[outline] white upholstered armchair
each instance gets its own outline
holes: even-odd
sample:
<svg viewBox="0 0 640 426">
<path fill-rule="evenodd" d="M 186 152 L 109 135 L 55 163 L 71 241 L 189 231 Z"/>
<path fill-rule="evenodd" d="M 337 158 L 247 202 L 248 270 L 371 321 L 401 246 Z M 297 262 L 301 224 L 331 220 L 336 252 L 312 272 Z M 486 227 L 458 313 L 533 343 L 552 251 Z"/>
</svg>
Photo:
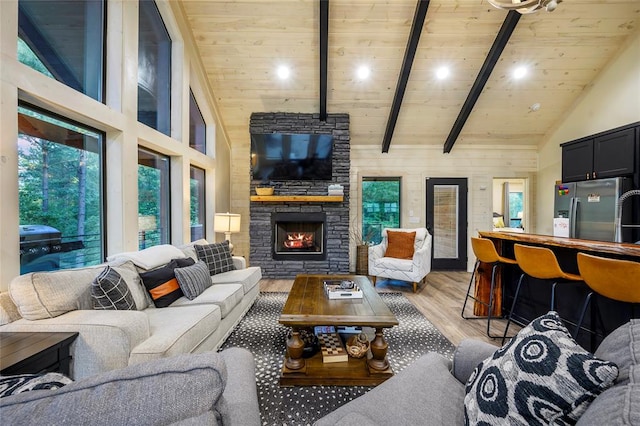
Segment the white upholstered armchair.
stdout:
<svg viewBox="0 0 640 426">
<path fill-rule="evenodd" d="M 382 242 L 377 245 L 369 247 L 368 260 L 368 274 L 373 277 L 374 286 L 378 277 L 411 282 L 413 286 L 413 292 L 417 292 L 417 284 L 422 281 L 431 270 L 432 237 L 429 233 L 426 228 L 407 229 L 405 228 L 385 228 L 382 232 Z M 395 232 L 415 232 L 413 256 L 409 258 L 385 257 L 389 243 L 388 231 Z"/>
</svg>

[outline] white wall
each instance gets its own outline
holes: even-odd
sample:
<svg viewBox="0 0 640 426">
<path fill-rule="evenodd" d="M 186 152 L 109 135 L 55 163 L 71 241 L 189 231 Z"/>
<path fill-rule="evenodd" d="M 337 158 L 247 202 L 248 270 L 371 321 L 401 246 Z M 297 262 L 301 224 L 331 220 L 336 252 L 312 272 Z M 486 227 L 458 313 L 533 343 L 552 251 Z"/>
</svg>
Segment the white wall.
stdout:
<svg viewBox="0 0 640 426">
<path fill-rule="evenodd" d="M 561 179 L 561 143 L 635 122 L 640 121 L 640 30 L 631 38 L 622 46 L 619 53 L 584 92 L 572 108 L 558 120 L 560 124 L 548 134 L 539 151 L 538 196 L 534 199 L 537 216 L 537 233 L 551 235 L 553 231 L 553 186 L 556 181 Z"/>
<path fill-rule="evenodd" d="M 207 170 L 207 238 L 213 242 L 212 218 L 217 202 L 228 205 L 229 183 L 228 167 L 223 168 L 219 176 L 215 158 L 220 156 L 227 165 L 230 151 L 225 133 L 216 114 L 216 107 L 204 72 L 178 5 L 162 0 L 157 3 L 173 42 L 172 53 L 172 128 L 170 137 L 137 122 L 137 42 L 138 2 L 122 0 L 108 0 L 108 16 L 107 88 L 106 105 L 96 101 L 16 61 L 17 39 L 17 1 L 2 0 L 0 4 L 0 161 L 0 275 L 0 290 L 6 290 L 11 279 L 19 274 L 19 235 L 17 151 L 17 103 L 21 98 L 49 110 L 106 132 L 106 199 L 108 207 L 106 218 L 107 255 L 127 250 L 136 250 L 138 246 L 137 197 L 137 148 L 141 145 L 171 156 L 172 226 L 172 242 L 178 244 L 190 241 L 189 204 L 189 166 L 192 164 Z M 208 137 L 208 156 L 188 147 L 188 95 L 190 85 L 210 131 Z M 214 189 L 221 189 L 220 194 L 214 194 Z"/>
<path fill-rule="evenodd" d="M 402 212 L 401 225 L 407 227 L 422 227 L 426 225 L 426 177 L 468 177 L 468 236 L 476 236 L 479 231 L 492 230 L 493 192 L 493 178 L 528 178 L 530 194 L 535 186 L 535 173 L 538 167 L 536 147 L 532 146 L 515 147 L 511 146 L 481 146 L 465 144 L 456 145 L 450 154 L 443 154 L 441 146 L 392 145 L 388 154 L 382 154 L 378 146 L 351 146 L 350 209 L 351 223 L 361 223 L 361 187 L 362 177 L 389 176 L 402 176 L 401 193 Z M 475 259 L 469 246 L 468 255 L 468 271 L 472 268 Z M 409 215 L 412 210 L 419 221 L 412 224 Z M 352 266 L 355 255 L 352 247 Z"/>
</svg>

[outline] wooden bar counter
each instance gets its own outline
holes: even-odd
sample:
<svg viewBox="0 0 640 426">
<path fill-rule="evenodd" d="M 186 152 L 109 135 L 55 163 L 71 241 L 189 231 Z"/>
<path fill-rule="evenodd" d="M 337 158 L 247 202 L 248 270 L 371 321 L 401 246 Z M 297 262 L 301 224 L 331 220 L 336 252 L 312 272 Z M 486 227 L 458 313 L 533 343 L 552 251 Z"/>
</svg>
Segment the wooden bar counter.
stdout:
<svg viewBox="0 0 640 426">
<path fill-rule="evenodd" d="M 577 252 L 583 252 L 598 256 L 640 262 L 640 245 L 627 243 L 618 243 L 575 239 L 542 235 L 518 233 L 480 231 L 478 235 L 492 240 L 501 255 L 515 259 L 513 248 L 516 243 L 550 248 L 555 253 L 561 268 L 567 272 L 578 273 L 577 260 Z M 597 331 L 593 336 L 583 330 L 580 334 L 578 340 L 585 348 L 593 350 L 607 334 L 633 317 L 633 312 L 630 305 L 599 297 L 592 305 L 591 314 L 587 313 L 586 326 Z M 548 311 L 551 291 L 551 282 L 527 278 L 528 282 L 524 284 L 514 312 L 514 320 L 523 325 Z M 583 303 L 590 290 L 585 283 L 562 283 L 557 285 L 556 298 L 556 311 L 571 324 L 576 323 Z M 511 307 L 518 279 L 521 273 L 517 266 L 505 266 L 499 270 L 495 296 L 498 302 L 493 314 L 506 316 Z M 491 269 L 480 264 L 476 284 L 476 294 L 483 295 L 488 299 Z M 476 315 L 486 314 L 486 307 L 477 303 L 473 310 Z M 629 285 L 640 285 L 640 277 L 629 277 Z"/>
</svg>

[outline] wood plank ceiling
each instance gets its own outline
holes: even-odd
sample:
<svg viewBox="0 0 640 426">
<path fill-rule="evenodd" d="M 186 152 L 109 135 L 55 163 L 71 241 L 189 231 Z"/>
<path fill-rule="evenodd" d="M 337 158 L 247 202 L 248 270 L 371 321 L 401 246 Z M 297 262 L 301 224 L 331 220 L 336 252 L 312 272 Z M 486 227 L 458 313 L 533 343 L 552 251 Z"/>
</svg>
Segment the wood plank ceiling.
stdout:
<svg viewBox="0 0 640 426">
<path fill-rule="evenodd" d="M 477 77 L 507 16 L 507 12 L 493 7 L 484 0 L 430 1 L 390 145 L 443 145 L 457 132 L 454 145 L 537 145 L 616 54 L 627 38 L 635 36 L 640 19 L 640 3 L 636 0 L 564 0 L 552 14 L 545 11 L 521 16 L 463 125 L 456 129 L 456 124 Z M 182 0 L 183 11 L 190 25 L 231 145 L 249 143 L 249 117 L 252 112 L 288 112 L 319 113 L 325 108 L 328 113 L 349 113 L 351 118 L 351 143 L 380 149 L 390 114 L 418 0 L 329 0 L 326 99 L 321 100 L 320 49 L 320 0 L 249 1 L 245 0 Z M 512 70 L 520 64 L 529 67 L 528 75 L 519 81 L 512 77 Z M 291 79 L 284 81 L 277 77 L 276 70 L 281 64 L 291 67 Z M 371 69 L 370 79 L 360 80 L 355 71 L 363 64 Z M 449 66 L 450 78 L 443 80 L 436 79 L 435 72 L 441 66 Z M 540 103 L 540 110 L 533 112 L 530 106 Z"/>
</svg>

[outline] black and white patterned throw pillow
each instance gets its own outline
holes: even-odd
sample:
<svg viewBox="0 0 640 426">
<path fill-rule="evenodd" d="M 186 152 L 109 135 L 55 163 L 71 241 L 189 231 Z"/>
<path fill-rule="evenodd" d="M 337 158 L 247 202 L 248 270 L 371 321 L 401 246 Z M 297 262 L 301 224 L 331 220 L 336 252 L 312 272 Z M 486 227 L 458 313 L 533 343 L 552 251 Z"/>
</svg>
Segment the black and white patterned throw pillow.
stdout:
<svg viewBox="0 0 640 426">
<path fill-rule="evenodd" d="M 614 363 L 601 360 L 579 346 L 571 336 L 556 312 L 551 311 L 532 322 L 524 328 L 508 343 L 478 365 L 466 383 L 465 410 L 465 424 L 470 425 L 508 424 L 537 425 L 563 425 L 574 424 L 595 397 L 613 384 L 618 375 L 618 368 Z"/>
<path fill-rule="evenodd" d="M 180 287 L 186 297 L 190 300 L 192 300 L 204 292 L 209 287 L 212 285 L 211 277 L 209 273 L 209 267 L 203 262 L 198 260 L 194 265 L 181 268 L 174 269 L 175 274 Z"/>
<path fill-rule="evenodd" d="M 226 240 L 221 243 L 215 243 L 207 245 L 195 245 L 196 252 L 199 260 L 204 261 L 208 266 L 210 275 L 214 275 L 220 273 L 236 269 L 233 262 L 229 247 L 229 241 Z"/>
<path fill-rule="evenodd" d="M 91 288 L 91 296 L 93 304 L 93 309 L 100 310 L 136 310 L 136 304 L 127 284 L 121 275 L 114 269 L 108 266 L 94 279 Z"/>
<path fill-rule="evenodd" d="M 0 376 L 0 398 L 28 391 L 45 389 L 52 390 L 60 388 L 65 385 L 73 382 L 71 379 L 60 373 L 51 372 L 44 374 L 26 374 L 7 376 Z"/>
</svg>

